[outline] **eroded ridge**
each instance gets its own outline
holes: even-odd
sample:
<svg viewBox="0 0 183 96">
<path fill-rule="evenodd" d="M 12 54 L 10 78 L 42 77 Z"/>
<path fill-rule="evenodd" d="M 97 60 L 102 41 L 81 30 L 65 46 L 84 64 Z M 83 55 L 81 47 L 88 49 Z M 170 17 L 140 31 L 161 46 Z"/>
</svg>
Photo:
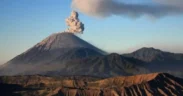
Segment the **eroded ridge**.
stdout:
<svg viewBox="0 0 183 96">
<path fill-rule="evenodd" d="M 50 77 L 38 75 L 30 76 L 6 76 L 0 77 L 0 82 L 3 87 L 1 93 L 1 94 L 6 95 L 11 93 L 12 94 L 21 94 L 28 96 L 32 95 L 43 96 L 179 96 L 183 95 L 183 79 L 175 77 L 169 74 L 163 73 L 152 73 L 154 74 L 135 75 L 137 76 L 118 77 L 102 79 L 97 77 L 78 76 L 66 77 Z M 4 93 L 2 92 L 7 92 L 10 91 L 9 93 Z M 8 88 L 11 86 L 10 90 Z M 15 89 L 17 90 L 12 90 Z"/>
</svg>

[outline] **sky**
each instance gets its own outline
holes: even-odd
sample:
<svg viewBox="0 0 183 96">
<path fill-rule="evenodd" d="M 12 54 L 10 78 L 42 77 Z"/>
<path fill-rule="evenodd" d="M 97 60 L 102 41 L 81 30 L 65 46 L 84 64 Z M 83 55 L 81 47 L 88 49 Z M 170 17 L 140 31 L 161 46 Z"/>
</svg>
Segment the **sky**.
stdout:
<svg viewBox="0 0 183 96">
<path fill-rule="evenodd" d="M 117 53 L 126 53 L 131 52 L 143 47 L 152 47 L 166 51 L 178 53 L 183 53 L 183 19 L 183 15 L 177 15 L 167 16 L 159 18 L 153 18 L 146 16 L 142 16 L 139 18 L 130 18 L 126 16 L 118 16 L 114 15 L 106 18 L 99 18 L 90 16 L 86 14 L 80 13 L 80 19 L 85 25 L 85 29 L 84 34 L 78 36 L 92 44 L 110 53 L 114 52 Z M 0 64 L 2 64 L 25 51 L 39 42 L 48 36 L 54 33 L 64 31 L 67 27 L 65 23 L 65 19 L 70 15 L 71 10 L 71 0 L 0 0 L 0 53 Z M 146 2 L 149 0 L 122 0 L 128 3 L 149 3 L 152 1 Z"/>
</svg>

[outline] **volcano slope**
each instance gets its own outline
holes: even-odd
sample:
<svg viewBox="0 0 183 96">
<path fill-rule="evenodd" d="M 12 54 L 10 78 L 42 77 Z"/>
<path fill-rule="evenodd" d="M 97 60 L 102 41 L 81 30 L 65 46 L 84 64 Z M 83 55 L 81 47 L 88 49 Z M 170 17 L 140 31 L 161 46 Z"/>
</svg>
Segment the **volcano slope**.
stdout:
<svg viewBox="0 0 183 96">
<path fill-rule="evenodd" d="M 64 66 L 63 64 L 69 60 L 75 59 L 79 58 L 80 59 L 87 57 L 91 57 L 100 56 L 106 53 L 85 41 L 81 39 L 75 35 L 71 33 L 65 32 L 62 33 L 57 33 L 53 34 L 31 48 L 25 52 L 17 56 L 0 67 L 0 75 L 8 75 L 27 74 L 39 74 L 43 72 L 52 71 L 60 69 Z M 29 73 L 25 73 L 25 71 L 29 71 Z"/>
<path fill-rule="evenodd" d="M 183 79 L 175 77 L 169 74 L 163 73 L 154 73 L 152 74 L 148 74 L 132 76 L 124 77 L 118 77 L 108 78 L 104 79 L 96 77 L 79 76 L 63 77 L 50 77 L 37 75 L 31 76 L 4 76 L 0 77 L 0 90 L 1 88 L 0 95 L 3 96 L 182 96 L 183 94 Z"/>
</svg>

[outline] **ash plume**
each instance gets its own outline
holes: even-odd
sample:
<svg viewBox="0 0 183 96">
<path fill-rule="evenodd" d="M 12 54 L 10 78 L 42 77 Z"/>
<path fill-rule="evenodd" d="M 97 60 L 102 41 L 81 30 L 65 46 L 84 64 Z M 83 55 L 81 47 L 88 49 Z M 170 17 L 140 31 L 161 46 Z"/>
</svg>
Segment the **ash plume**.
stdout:
<svg viewBox="0 0 183 96">
<path fill-rule="evenodd" d="M 168 15 L 174 15 L 181 14 L 183 13 L 183 9 L 175 6 L 170 6 L 171 3 L 166 3 L 165 1 L 167 0 L 163 0 L 157 1 L 159 0 L 154 0 L 152 1 L 156 4 L 128 4 L 123 2 L 119 2 L 119 0 L 73 0 L 71 5 L 73 9 L 77 10 L 91 16 L 100 17 L 108 17 L 114 15 L 122 16 L 135 17 L 139 17 L 145 15 L 147 15 L 153 17 L 160 17 Z M 166 1 L 170 1 L 174 2 L 174 0 L 168 0 Z M 181 1 L 179 0 L 175 0 L 176 2 Z M 175 2 L 174 4 L 176 4 Z"/>
<path fill-rule="evenodd" d="M 84 25 L 81 21 L 80 23 L 79 16 L 79 15 L 76 11 L 72 11 L 70 17 L 69 16 L 66 20 L 66 24 L 70 27 L 66 30 L 66 32 L 77 33 L 83 33 L 84 29 Z"/>
</svg>

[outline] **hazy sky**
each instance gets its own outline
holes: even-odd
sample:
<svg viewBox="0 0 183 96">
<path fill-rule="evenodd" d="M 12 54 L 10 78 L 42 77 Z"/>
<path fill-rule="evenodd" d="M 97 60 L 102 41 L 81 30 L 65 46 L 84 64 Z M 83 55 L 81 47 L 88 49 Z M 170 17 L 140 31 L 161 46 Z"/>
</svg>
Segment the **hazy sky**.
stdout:
<svg viewBox="0 0 183 96">
<path fill-rule="evenodd" d="M 153 47 L 167 51 L 175 52 L 179 52 L 183 53 L 183 15 L 167 16 L 157 19 L 145 16 L 138 18 L 129 18 L 126 16 L 114 16 L 106 18 L 99 18 L 91 17 L 81 13 L 80 16 L 81 21 L 84 23 L 86 28 L 84 34 L 79 36 L 85 40 L 108 52 L 115 52 L 122 53 L 131 52 L 139 48 L 144 47 Z M 17 55 L 25 51 L 46 37 L 55 32 L 60 32 L 66 29 L 65 20 L 70 14 L 71 8 L 70 9 L 71 0 L 0 0 L 0 7 L 1 5 L 0 12 L 0 64 L 1 64 L 11 59 Z M 142 0 L 127 0 L 133 3 L 136 2 L 141 3 L 145 2 Z M 149 0 L 145 0 L 148 4 L 152 1 L 147 2 Z M 124 0 L 122 1 L 128 1 Z"/>
</svg>

